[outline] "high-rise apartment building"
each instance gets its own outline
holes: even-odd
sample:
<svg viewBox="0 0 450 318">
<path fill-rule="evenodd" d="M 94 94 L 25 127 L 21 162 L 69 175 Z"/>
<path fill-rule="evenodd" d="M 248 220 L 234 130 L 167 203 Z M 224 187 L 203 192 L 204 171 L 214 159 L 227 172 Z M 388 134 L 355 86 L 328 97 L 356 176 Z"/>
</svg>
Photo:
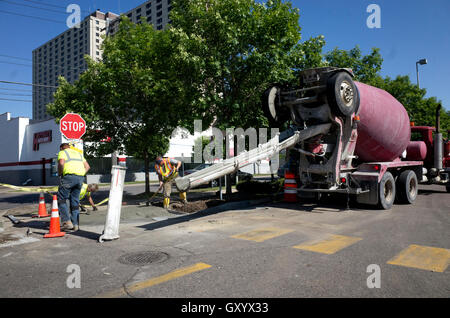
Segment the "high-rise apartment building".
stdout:
<svg viewBox="0 0 450 318">
<path fill-rule="evenodd" d="M 102 55 L 101 46 L 103 39 L 101 36 L 106 33 L 106 25 L 107 19 L 116 19 L 118 15 L 111 13 L 104 13 L 97 11 L 87 17 L 81 22 L 79 28 L 74 27 L 64 32 L 33 51 L 33 120 L 46 120 L 52 117 L 46 111 L 46 105 L 53 101 L 53 94 L 57 89 L 48 87 L 49 86 L 57 87 L 58 83 L 58 77 L 63 76 L 71 83 L 78 79 L 79 75 L 88 68 L 83 56 L 88 55 L 94 59 L 101 60 Z"/>
<path fill-rule="evenodd" d="M 143 17 L 145 22 L 151 24 L 158 30 L 162 30 L 165 26 L 171 22 L 169 15 L 172 8 L 171 0 L 151 0 L 142 4 L 123 14 L 123 15 L 128 17 L 133 23 L 141 23 Z M 110 34 L 114 34 L 118 30 L 120 18 L 110 23 Z"/>
<path fill-rule="evenodd" d="M 80 74 L 85 71 L 87 66 L 83 56 L 88 55 L 97 61 L 102 59 L 101 45 L 103 41 L 102 35 L 115 33 L 118 29 L 120 20 L 118 15 L 113 13 L 103 13 L 98 10 L 81 21 L 80 28 L 71 28 L 39 47 L 33 51 L 33 120 L 46 120 L 52 118 L 46 111 L 46 105 L 53 101 L 53 95 L 58 84 L 58 77 L 63 76 L 71 83 L 78 79 Z M 141 23 L 141 17 L 146 22 L 153 25 L 158 31 L 170 22 L 169 13 L 172 9 L 171 0 L 150 0 L 125 13 L 133 23 Z M 51 89 L 45 86 L 54 86 Z"/>
</svg>

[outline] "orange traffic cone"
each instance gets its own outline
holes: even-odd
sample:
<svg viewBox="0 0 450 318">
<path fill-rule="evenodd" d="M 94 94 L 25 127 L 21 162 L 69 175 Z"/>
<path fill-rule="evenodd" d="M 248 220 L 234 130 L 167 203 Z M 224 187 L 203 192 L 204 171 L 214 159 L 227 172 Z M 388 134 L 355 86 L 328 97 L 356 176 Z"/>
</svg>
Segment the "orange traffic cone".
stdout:
<svg viewBox="0 0 450 318">
<path fill-rule="evenodd" d="M 33 215 L 33 218 L 37 218 L 48 217 L 50 216 L 47 211 L 45 202 L 44 193 L 41 192 L 40 195 L 38 213 L 38 215 Z"/>
<path fill-rule="evenodd" d="M 57 200 L 57 196 L 55 194 L 53 197 L 53 201 L 51 217 L 50 224 L 49 233 L 43 236 L 46 238 L 61 237 L 65 235 L 65 232 L 61 232 L 60 229 L 60 220 L 59 216 Z"/>
<path fill-rule="evenodd" d="M 284 195 L 284 202 L 297 202 L 297 183 L 295 178 L 295 174 L 291 172 L 286 170 L 285 173 Z"/>
</svg>

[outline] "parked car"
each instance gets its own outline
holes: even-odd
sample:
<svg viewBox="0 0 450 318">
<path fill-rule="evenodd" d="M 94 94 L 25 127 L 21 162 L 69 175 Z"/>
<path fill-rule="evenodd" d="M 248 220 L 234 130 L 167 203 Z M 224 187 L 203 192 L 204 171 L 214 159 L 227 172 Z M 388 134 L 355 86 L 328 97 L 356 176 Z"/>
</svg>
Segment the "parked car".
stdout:
<svg viewBox="0 0 450 318">
<path fill-rule="evenodd" d="M 191 174 L 204 169 L 211 166 L 213 164 L 207 163 L 203 163 L 198 166 L 192 169 L 186 170 L 184 172 L 184 176 Z M 252 180 L 253 176 L 252 174 L 244 172 L 239 170 L 237 173 L 237 176 L 239 181 L 244 180 Z M 219 179 L 215 179 L 217 180 L 213 180 L 208 184 L 205 186 L 215 187 L 219 186 Z M 232 184 L 235 185 L 236 181 L 235 174 L 232 174 L 231 177 Z M 225 186 L 225 177 L 222 177 L 222 186 Z"/>
</svg>

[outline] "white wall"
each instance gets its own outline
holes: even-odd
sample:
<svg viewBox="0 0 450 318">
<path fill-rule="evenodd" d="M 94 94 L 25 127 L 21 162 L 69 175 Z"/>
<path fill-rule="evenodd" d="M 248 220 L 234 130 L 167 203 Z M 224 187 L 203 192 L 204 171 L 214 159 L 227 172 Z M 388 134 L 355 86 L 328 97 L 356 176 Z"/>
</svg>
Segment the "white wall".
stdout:
<svg viewBox="0 0 450 318">
<path fill-rule="evenodd" d="M 201 134 L 197 132 L 193 135 L 188 132 L 189 131 L 179 128 L 175 131 L 174 131 L 171 137 L 168 152 L 163 156 L 170 157 L 193 157 L 194 151 L 193 147 L 196 139 L 202 136 L 211 136 L 213 130 L 209 129 L 201 133 Z"/>
<path fill-rule="evenodd" d="M 0 115 L 0 149 L 3 151 L 0 151 L 0 163 L 7 163 L 18 162 L 20 159 L 21 144 L 23 141 L 23 136 L 25 132 L 25 128 L 29 122 L 29 118 L 11 118 L 10 113 L 5 113 Z"/>
</svg>

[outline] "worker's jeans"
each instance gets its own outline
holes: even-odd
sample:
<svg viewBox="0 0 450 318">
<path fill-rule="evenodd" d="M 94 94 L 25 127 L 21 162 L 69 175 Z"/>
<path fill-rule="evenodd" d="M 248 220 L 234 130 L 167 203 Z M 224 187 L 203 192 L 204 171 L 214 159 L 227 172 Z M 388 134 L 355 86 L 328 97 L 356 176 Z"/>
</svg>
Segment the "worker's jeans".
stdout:
<svg viewBox="0 0 450 318">
<path fill-rule="evenodd" d="M 63 222 L 72 221 L 73 225 L 78 225 L 79 207 L 79 198 L 84 178 L 83 176 L 73 175 L 66 175 L 61 178 L 57 196 L 58 200 L 58 205 L 62 223 Z M 69 215 L 69 211 L 66 200 L 70 200 L 70 204 L 71 210 Z"/>
</svg>

